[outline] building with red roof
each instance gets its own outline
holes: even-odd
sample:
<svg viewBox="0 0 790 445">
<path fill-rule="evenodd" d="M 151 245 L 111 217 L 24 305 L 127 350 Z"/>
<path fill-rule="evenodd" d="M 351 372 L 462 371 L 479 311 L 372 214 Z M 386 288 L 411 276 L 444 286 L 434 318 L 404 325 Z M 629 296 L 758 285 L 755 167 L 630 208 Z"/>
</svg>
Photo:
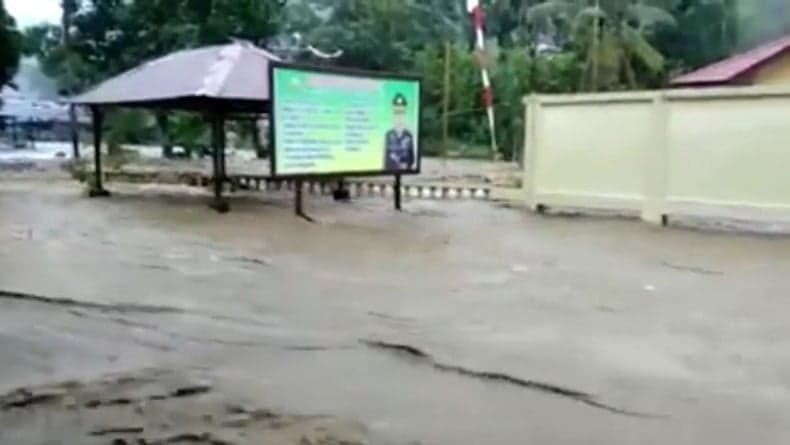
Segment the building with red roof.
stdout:
<svg viewBox="0 0 790 445">
<path fill-rule="evenodd" d="M 786 83 L 790 85 L 790 35 L 764 44 L 748 51 L 688 73 L 678 76 L 671 81 L 671 87 L 707 87 L 735 85 L 773 85 Z"/>
</svg>

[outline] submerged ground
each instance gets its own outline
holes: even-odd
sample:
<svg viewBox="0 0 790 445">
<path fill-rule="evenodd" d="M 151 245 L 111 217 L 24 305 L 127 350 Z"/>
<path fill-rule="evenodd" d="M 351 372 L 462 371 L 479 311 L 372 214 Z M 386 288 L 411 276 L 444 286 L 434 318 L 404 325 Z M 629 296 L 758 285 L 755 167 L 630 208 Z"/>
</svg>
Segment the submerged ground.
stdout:
<svg viewBox="0 0 790 445">
<path fill-rule="evenodd" d="M 108 373 L 163 372 L 199 376 L 225 397 L 284 413 L 330 416 L 367 427 L 370 443 L 479 444 L 779 444 L 790 443 L 790 238 L 672 228 L 660 229 L 629 220 L 541 217 L 519 210 L 475 201 L 408 202 L 404 214 L 394 214 L 387 200 L 369 198 L 342 205 L 313 196 L 307 206 L 316 224 L 292 217 L 288 194 L 235 198 L 231 214 L 217 215 L 206 208 L 206 196 L 179 188 L 111 186 L 117 193 L 109 200 L 86 200 L 77 185 L 60 181 L 0 182 L 0 394 L 21 386 L 70 380 L 91 381 Z M 30 438 L 57 424 L 30 420 L 9 422 L 9 412 L 0 412 L 5 437 Z"/>
</svg>

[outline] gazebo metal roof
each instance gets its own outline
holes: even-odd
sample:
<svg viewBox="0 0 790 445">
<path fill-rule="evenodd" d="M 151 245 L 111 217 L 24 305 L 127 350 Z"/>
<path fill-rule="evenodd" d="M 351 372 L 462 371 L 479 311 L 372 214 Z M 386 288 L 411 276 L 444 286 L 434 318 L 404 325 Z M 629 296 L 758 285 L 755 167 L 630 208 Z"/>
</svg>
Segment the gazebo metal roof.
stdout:
<svg viewBox="0 0 790 445">
<path fill-rule="evenodd" d="M 247 42 L 237 41 L 230 44 L 213 46 L 179 51 L 148 62 L 104 82 L 82 94 L 71 99 L 72 103 L 89 106 L 114 106 L 177 109 L 204 112 L 238 113 L 251 112 L 263 113 L 268 111 L 270 97 L 268 77 L 269 63 L 281 60 L 276 56 Z"/>
</svg>

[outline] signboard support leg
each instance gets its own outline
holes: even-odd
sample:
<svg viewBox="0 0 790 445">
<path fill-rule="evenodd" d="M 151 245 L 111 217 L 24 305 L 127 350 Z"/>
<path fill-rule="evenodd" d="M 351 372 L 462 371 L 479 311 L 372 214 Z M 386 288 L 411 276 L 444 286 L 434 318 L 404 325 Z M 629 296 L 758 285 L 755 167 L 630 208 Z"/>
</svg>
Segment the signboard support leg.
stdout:
<svg viewBox="0 0 790 445">
<path fill-rule="evenodd" d="M 394 204 L 395 210 L 400 211 L 402 210 L 401 202 L 402 200 L 401 192 L 402 188 L 401 183 L 401 175 L 397 174 L 399 175 L 395 175 L 395 181 L 393 193 L 394 199 Z"/>
<path fill-rule="evenodd" d="M 296 216 L 304 219 L 310 222 L 314 222 L 314 219 L 308 215 L 304 213 L 303 206 L 303 184 L 301 180 L 296 180 L 294 185 L 295 187 L 295 198 L 294 207 Z"/>
</svg>

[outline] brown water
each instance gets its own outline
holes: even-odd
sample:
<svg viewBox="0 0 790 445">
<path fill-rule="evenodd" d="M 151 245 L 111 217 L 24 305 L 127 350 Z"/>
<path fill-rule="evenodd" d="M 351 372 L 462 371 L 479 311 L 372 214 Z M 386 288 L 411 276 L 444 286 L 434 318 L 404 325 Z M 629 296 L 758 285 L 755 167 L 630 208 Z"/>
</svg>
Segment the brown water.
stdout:
<svg viewBox="0 0 790 445">
<path fill-rule="evenodd" d="M 332 415 L 362 421 L 375 432 L 405 443 L 447 444 L 584 443 L 729 444 L 790 442 L 790 331 L 786 320 L 790 302 L 790 238 L 654 228 L 630 221 L 589 218 L 545 218 L 480 202 L 408 202 L 402 215 L 392 212 L 388 201 L 371 199 L 344 205 L 313 197 L 307 206 L 317 225 L 292 217 L 288 195 L 235 199 L 232 213 L 220 216 L 206 209 L 206 197 L 192 189 L 124 186 L 111 200 L 85 200 L 74 185 L 31 183 L 4 184 L 0 190 L 0 289 L 78 301 L 65 306 L 0 298 L 0 388 L 151 366 L 202 370 L 218 380 L 225 391 L 295 413 Z M 585 392 L 608 405 L 649 415 L 640 417 L 617 414 L 550 393 L 438 369 L 410 356 L 365 347 L 361 339 L 412 345 L 432 355 L 436 361 L 474 371 L 490 371 Z"/>
</svg>

